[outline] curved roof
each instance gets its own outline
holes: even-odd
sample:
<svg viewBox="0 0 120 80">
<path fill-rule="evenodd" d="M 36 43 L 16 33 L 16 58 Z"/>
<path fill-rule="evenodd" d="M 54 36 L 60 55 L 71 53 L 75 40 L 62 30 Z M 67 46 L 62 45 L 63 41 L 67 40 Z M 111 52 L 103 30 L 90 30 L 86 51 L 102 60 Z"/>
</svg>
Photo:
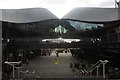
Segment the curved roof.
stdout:
<svg viewBox="0 0 120 80">
<path fill-rule="evenodd" d="M 45 8 L 31 8 L 27 9 L 0 9 L 0 20 L 3 21 L 11 22 L 18 23 L 27 23 L 32 22 L 45 20 L 52 19 L 59 19 L 57 17 L 48 10 Z"/>
<path fill-rule="evenodd" d="M 72 10 L 61 19 L 69 19 L 82 21 L 97 22 L 106 22 L 118 20 L 118 9 L 116 8 L 76 8 Z"/>
</svg>

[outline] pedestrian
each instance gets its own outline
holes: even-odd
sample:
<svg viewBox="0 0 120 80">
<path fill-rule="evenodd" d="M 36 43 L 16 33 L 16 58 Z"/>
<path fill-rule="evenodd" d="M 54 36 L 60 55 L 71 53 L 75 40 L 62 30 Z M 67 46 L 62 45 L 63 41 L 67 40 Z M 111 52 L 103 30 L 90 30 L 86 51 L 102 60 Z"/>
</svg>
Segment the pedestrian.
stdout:
<svg viewBox="0 0 120 80">
<path fill-rule="evenodd" d="M 70 67 L 73 73 L 74 71 L 75 73 L 75 67 L 73 63 L 70 63 Z"/>
<path fill-rule="evenodd" d="M 56 53 L 57 59 L 59 57 L 59 53 L 57 51 Z"/>
</svg>

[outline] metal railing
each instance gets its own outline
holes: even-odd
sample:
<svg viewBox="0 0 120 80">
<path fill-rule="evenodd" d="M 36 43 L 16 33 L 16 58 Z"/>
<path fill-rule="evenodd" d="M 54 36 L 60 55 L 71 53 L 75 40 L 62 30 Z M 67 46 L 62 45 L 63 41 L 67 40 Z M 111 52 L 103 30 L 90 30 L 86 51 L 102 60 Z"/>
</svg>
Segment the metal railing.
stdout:
<svg viewBox="0 0 120 80">
<path fill-rule="evenodd" d="M 96 71 L 96 77 L 99 78 L 99 69 L 100 65 L 103 65 L 103 78 L 107 78 L 105 76 L 105 65 L 108 61 L 109 60 L 105 60 L 103 61 L 104 60 L 100 60 L 87 70 L 88 74 L 87 72 L 88 75 L 90 72 L 90 76 L 93 74 L 91 74 L 94 69 L 98 69 Z"/>
<path fill-rule="evenodd" d="M 86 76 L 87 75 L 91 76 L 89 77 L 92 78 L 92 73 L 95 68 L 96 70 L 96 78 L 100 78 L 99 75 L 99 68 L 102 64 L 103 66 L 102 65 L 103 69 L 102 73 L 103 71 L 102 76 L 105 80 L 106 76 L 105 73 L 106 69 L 105 71 L 105 64 L 109 61 L 107 60 L 100 60 L 97 62 L 93 65 L 91 65 L 93 66 L 88 69 L 80 69 L 80 73 L 79 71 L 80 74 L 78 75 L 82 75 L 81 74 Z"/>
</svg>

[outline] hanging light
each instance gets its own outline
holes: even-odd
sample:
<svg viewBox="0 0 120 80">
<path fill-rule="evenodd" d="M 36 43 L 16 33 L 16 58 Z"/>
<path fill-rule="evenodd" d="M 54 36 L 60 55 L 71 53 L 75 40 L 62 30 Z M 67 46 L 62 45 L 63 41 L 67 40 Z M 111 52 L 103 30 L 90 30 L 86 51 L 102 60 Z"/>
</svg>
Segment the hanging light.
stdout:
<svg viewBox="0 0 120 80">
<path fill-rule="evenodd" d="M 7 39 L 7 42 L 10 42 L 10 39 Z"/>
<path fill-rule="evenodd" d="M 1 38 L 1 40 L 4 40 L 4 38 Z"/>
</svg>

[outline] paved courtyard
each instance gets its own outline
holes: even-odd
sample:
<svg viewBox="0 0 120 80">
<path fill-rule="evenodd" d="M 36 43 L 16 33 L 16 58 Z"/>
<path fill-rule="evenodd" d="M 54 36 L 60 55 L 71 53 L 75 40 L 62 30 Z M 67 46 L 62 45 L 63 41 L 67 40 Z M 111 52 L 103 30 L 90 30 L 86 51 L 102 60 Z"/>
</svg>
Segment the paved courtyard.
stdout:
<svg viewBox="0 0 120 80">
<path fill-rule="evenodd" d="M 75 74 L 71 71 L 70 67 L 70 63 L 73 62 L 74 62 L 74 58 L 72 57 L 71 53 L 59 53 L 58 62 L 58 64 L 55 64 L 55 61 L 56 55 L 57 54 L 53 53 L 49 56 L 38 56 L 31 60 L 28 65 L 22 68 L 20 72 L 21 72 L 20 75 L 20 77 L 31 78 L 74 78 L 75 76 Z"/>
</svg>

